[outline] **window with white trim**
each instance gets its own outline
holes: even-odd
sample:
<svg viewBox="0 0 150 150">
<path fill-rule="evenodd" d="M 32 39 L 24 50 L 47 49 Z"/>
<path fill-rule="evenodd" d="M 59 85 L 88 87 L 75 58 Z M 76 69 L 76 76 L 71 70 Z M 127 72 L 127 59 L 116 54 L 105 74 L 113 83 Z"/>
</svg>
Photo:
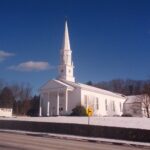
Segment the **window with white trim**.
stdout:
<svg viewBox="0 0 150 150">
<path fill-rule="evenodd" d="M 122 103 L 120 101 L 120 112 L 122 112 Z"/>
<path fill-rule="evenodd" d="M 108 103 L 106 98 L 105 100 L 105 109 L 107 112 L 108 108 Z"/>
<path fill-rule="evenodd" d="M 96 99 L 96 110 L 99 110 L 99 100 L 97 96 Z"/>
<path fill-rule="evenodd" d="M 88 100 L 87 95 L 84 95 L 84 106 L 87 107 L 88 107 Z"/>
<path fill-rule="evenodd" d="M 112 107 L 112 108 L 115 113 L 115 102 L 113 100 Z"/>
</svg>

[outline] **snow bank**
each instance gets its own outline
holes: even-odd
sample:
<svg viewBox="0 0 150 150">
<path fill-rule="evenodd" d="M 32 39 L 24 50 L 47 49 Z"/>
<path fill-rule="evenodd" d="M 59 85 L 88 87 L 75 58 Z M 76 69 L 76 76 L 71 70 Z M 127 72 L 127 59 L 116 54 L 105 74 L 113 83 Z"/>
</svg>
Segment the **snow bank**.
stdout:
<svg viewBox="0 0 150 150">
<path fill-rule="evenodd" d="M 127 117 L 90 117 L 90 124 L 93 125 L 109 126 L 118 127 L 133 128 L 142 129 L 146 129 L 150 130 L 150 120 L 149 118 L 145 118 Z M 65 116 L 67 117 L 62 117 L 58 116 L 60 117 L 20 117 L 6 118 L 2 118 L 1 116 L 0 120 L 14 120 L 27 121 L 44 122 L 50 122 L 63 123 L 67 123 L 84 124 L 88 124 L 88 117 L 71 117 Z"/>
</svg>

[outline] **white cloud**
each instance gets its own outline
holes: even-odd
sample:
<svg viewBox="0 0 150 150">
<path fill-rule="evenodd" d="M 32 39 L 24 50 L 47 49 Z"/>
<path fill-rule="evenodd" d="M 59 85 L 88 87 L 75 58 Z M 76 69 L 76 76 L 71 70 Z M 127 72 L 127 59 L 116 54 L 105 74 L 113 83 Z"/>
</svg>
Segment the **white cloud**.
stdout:
<svg viewBox="0 0 150 150">
<path fill-rule="evenodd" d="M 11 66 L 7 69 L 18 71 L 41 71 L 48 70 L 52 68 L 49 64 L 48 62 L 36 61 L 27 61 L 29 62 L 24 62 L 14 66 Z"/>
<path fill-rule="evenodd" d="M 7 52 L 0 50 L 0 61 L 2 61 L 6 59 L 8 57 L 14 56 L 14 54 L 12 53 Z"/>
</svg>

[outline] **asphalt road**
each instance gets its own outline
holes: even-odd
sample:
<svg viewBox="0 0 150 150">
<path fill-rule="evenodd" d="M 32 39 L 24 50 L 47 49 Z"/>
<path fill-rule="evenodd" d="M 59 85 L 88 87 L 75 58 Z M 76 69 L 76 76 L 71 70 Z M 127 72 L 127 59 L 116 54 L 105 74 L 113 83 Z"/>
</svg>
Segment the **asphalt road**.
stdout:
<svg viewBox="0 0 150 150">
<path fill-rule="evenodd" d="M 142 150 L 145 148 L 140 148 L 129 146 L 116 145 L 108 144 L 97 143 L 81 141 L 77 141 L 61 139 L 56 138 L 44 137 L 27 135 L 10 133 L 2 133 L 4 132 L 0 133 L 0 150 Z"/>
</svg>

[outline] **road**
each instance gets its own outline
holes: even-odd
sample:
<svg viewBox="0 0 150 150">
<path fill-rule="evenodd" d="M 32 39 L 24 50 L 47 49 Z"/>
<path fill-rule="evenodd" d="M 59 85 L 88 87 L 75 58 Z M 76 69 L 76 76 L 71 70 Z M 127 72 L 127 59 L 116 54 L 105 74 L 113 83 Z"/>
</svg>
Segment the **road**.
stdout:
<svg viewBox="0 0 150 150">
<path fill-rule="evenodd" d="M 62 139 L 54 138 L 50 137 L 46 137 L 34 136 L 22 134 L 9 133 L 5 133 L 1 132 L 0 135 L 0 150 L 143 150 L 143 148 L 139 148 L 130 146 L 126 146 L 107 144 L 97 143 L 81 141 L 77 141 Z"/>
</svg>

